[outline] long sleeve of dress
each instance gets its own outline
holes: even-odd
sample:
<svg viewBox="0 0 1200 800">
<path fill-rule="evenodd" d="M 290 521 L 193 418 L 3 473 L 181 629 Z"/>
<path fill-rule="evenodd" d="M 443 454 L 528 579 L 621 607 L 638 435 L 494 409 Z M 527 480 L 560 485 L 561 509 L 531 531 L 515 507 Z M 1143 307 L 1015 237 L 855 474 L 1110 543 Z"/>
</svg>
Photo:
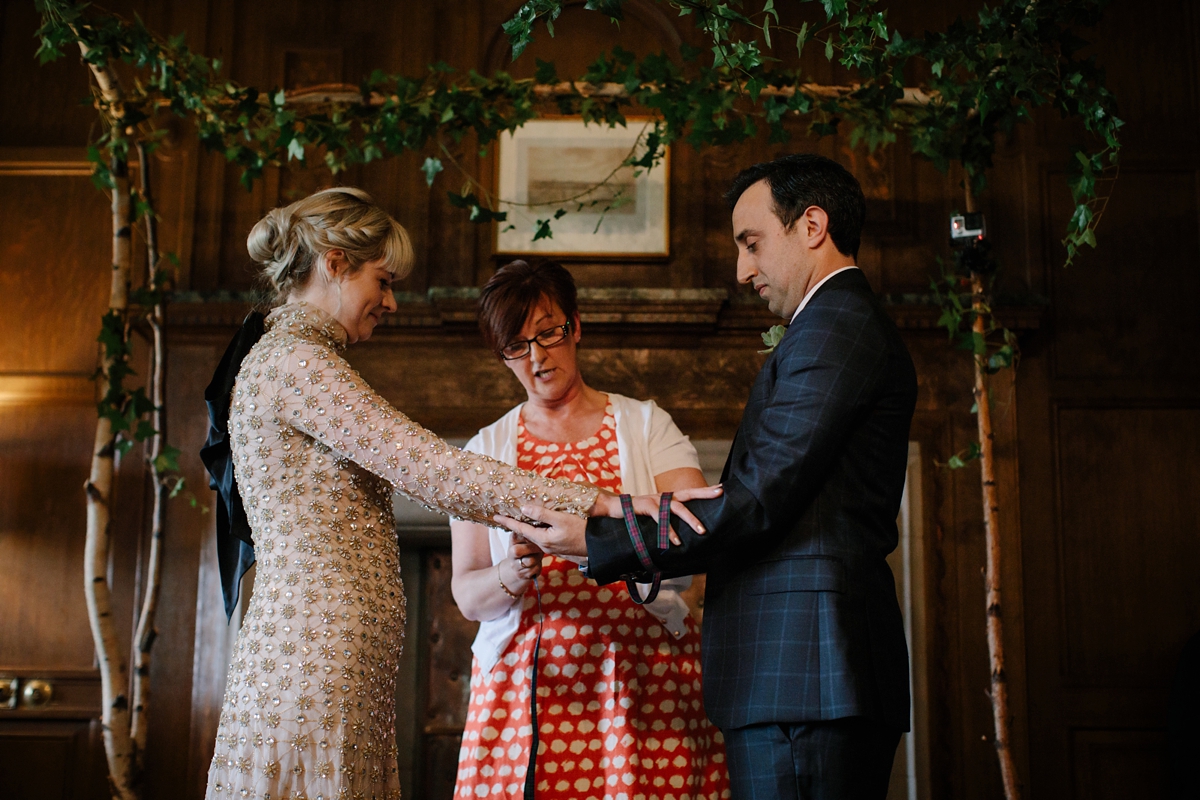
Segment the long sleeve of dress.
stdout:
<svg viewBox="0 0 1200 800">
<path fill-rule="evenodd" d="M 520 519 L 521 504 L 536 504 L 585 517 L 599 490 L 568 481 L 547 479 L 478 454 L 467 452 L 451 445 L 405 416 L 377 394 L 333 348 L 298 336 L 268 336 L 246 357 L 231 411 L 233 433 L 255 437 L 260 429 L 284 439 L 282 459 L 289 459 L 287 438 L 306 434 L 336 453 L 392 483 L 397 489 L 430 509 L 460 518 L 491 525 L 497 512 Z"/>
</svg>

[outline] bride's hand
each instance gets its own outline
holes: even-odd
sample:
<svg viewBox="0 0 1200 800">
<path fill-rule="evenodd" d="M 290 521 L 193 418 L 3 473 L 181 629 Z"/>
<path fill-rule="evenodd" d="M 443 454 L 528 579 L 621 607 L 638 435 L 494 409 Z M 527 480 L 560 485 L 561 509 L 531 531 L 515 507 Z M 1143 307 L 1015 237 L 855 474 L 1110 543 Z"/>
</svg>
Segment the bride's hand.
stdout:
<svg viewBox="0 0 1200 800">
<path fill-rule="evenodd" d="M 710 499 L 720 496 L 723 490 L 720 484 L 713 486 L 680 490 L 673 493 L 670 510 L 699 534 L 706 534 L 706 529 L 696 516 L 683 504 L 687 501 L 698 499 Z M 603 490 L 598 495 L 595 503 L 589 511 L 589 516 L 605 516 L 623 519 L 624 513 L 618 496 Z M 657 519 L 661 502 L 661 494 L 635 496 L 631 498 L 635 513 Z M 669 531 L 670 541 L 676 545 L 681 545 L 682 541 L 672 526 Z"/>
</svg>

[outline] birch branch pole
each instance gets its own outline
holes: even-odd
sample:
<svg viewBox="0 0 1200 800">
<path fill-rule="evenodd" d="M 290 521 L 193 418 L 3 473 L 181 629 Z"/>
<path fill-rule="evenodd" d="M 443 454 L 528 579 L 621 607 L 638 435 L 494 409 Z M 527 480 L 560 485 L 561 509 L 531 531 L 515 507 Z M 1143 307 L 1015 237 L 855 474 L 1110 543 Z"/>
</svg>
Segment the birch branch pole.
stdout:
<svg viewBox="0 0 1200 800">
<path fill-rule="evenodd" d="M 97 421 L 91 470 L 85 489 L 87 504 L 84 575 L 88 616 L 99 664 L 102 693 L 102 736 L 105 748 L 112 796 L 121 800 L 135 800 L 136 796 L 130 781 L 135 760 L 134 745 L 130 735 L 130 711 L 127 667 L 121 651 L 112 614 L 111 588 L 108 577 L 111 519 L 116 453 L 116 436 L 111 418 L 101 415 Z M 127 162 L 115 156 L 110 165 L 112 179 L 111 216 L 113 229 L 110 295 L 108 314 L 124 321 L 128 308 L 132 258 L 131 239 L 132 220 Z M 110 67 L 89 64 L 105 101 L 114 109 L 120 102 L 119 82 Z M 99 391 L 106 395 L 118 357 L 107 347 L 102 351 L 98 373 Z M 81 43 L 85 60 L 89 49 Z"/>
<path fill-rule="evenodd" d="M 162 448 L 162 305 L 158 302 L 148 314 L 154 339 L 151 379 L 156 407 L 153 420 L 158 430 L 149 449 L 155 483 L 154 525 L 147 574 L 146 592 L 135 637 L 136 659 L 132 707 L 129 699 L 130 678 L 112 614 L 112 590 L 108 579 L 114 487 L 119 437 L 111 412 L 98 414 L 90 475 L 85 485 L 87 509 L 84 574 L 88 617 L 99 665 L 102 693 L 101 724 L 111 795 L 116 800 L 137 800 L 146 738 L 145 713 L 148 694 L 149 660 L 160 572 L 164 489 L 155 464 Z M 105 324 L 109 338 L 103 336 L 97 375 L 99 394 L 108 400 L 119 396 L 128 357 L 128 318 L 131 288 L 133 219 L 128 159 L 124 148 L 110 148 L 112 247 L 110 295 Z M 120 82 L 109 64 L 88 62 L 89 48 L 80 41 L 80 49 L 95 81 L 110 121 L 120 137 L 124 104 Z M 148 285 L 152 292 L 157 288 L 157 251 L 152 210 L 147 213 L 150 276 Z M 148 204 L 148 167 L 143 146 L 139 146 L 141 177 Z"/>
<path fill-rule="evenodd" d="M 1004 649 L 1001 586 L 1001 551 L 999 525 L 999 506 L 995 473 L 993 428 L 989 389 L 990 378 L 987 368 L 987 354 L 974 355 L 974 395 L 978 433 L 986 554 L 985 579 L 986 607 L 986 635 L 990 665 L 990 690 L 994 727 L 994 745 L 997 752 L 1006 800 L 1020 800 L 1021 792 L 1010 744 L 1010 715 Z M 991 312 L 986 300 L 986 286 L 984 277 L 974 269 L 970 275 L 973 314 L 972 331 L 981 341 L 987 334 L 985 319 Z M 965 179 L 965 206 L 968 213 L 975 212 L 976 206 L 969 179 Z"/>
<path fill-rule="evenodd" d="M 152 348 L 148 378 L 154 410 L 150 414 L 155 432 L 150 441 L 146 461 L 152 478 L 153 494 L 150 547 L 147 558 L 144 594 L 134 640 L 133 706 L 130 733 L 135 749 L 134 775 L 140 776 L 144 768 L 143 759 L 147 740 L 149 699 L 150 655 L 157 633 L 154 624 L 161 584 L 162 546 L 168 488 L 160 466 L 166 437 L 165 408 L 165 371 L 166 367 L 165 312 L 161 293 L 163 280 L 158 267 L 157 221 L 153 211 L 149 160 L 144 142 L 137 145 L 142 199 L 146 207 L 145 224 L 147 255 L 147 288 L 156 301 L 145 313 L 152 335 Z"/>
</svg>

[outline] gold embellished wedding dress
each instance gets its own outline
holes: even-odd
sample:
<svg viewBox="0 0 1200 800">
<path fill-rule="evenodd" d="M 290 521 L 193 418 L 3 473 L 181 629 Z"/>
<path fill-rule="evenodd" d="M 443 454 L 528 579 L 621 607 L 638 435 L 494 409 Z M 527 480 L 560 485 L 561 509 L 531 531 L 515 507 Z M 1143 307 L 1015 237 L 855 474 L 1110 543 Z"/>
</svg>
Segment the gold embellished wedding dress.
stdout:
<svg viewBox="0 0 1200 800">
<path fill-rule="evenodd" d="M 518 517 L 520 504 L 534 503 L 585 516 L 597 490 L 566 481 L 546 479 L 447 444 L 400 413 L 373 391 L 341 356 L 346 331 L 326 313 L 302 302 L 279 307 L 266 318 L 266 333 L 243 360 L 236 384 L 229 421 L 237 483 L 253 530 L 257 567 L 253 590 L 234 649 L 206 797 L 212 800 L 393 800 L 400 797 L 394 732 L 395 676 L 404 633 L 405 610 L 391 502 L 393 488 L 441 513 L 489 524 L 496 512 Z"/>
</svg>

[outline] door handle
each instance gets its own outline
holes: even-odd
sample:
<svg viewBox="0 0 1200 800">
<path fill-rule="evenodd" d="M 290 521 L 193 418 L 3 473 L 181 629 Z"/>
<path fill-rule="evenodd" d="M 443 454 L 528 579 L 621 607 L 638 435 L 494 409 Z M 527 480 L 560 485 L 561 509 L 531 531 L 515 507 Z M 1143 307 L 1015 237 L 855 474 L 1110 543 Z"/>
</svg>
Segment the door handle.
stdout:
<svg viewBox="0 0 1200 800">
<path fill-rule="evenodd" d="M 40 679 L 33 679 L 27 681 L 21 694 L 24 705 L 28 707 L 39 708 L 48 704 L 53 696 L 53 687 L 48 681 Z"/>
<path fill-rule="evenodd" d="M 14 677 L 6 676 L 0 676 L 0 709 L 11 709 L 16 708 L 19 697 L 19 679 Z"/>
</svg>

